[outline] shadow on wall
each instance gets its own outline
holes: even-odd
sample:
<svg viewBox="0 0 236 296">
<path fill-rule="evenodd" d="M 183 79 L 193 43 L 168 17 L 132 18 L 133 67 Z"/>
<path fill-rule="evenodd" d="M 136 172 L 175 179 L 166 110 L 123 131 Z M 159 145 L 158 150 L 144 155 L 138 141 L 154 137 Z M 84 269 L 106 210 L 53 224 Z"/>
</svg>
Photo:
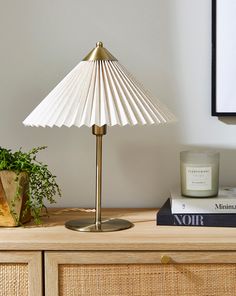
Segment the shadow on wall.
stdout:
<svg viewBox="0 0 236 296">
<path fill-rule="evenodd" d="M 140 144 L 133 149 L 131 145 L 128 143 L 119 147 L 119 156 L 123 171 L 121 175 L 124 183 L 129 183 L 129 187 L 132 188 L 131 196 L 135 197 L 139 197 L 139 206 L 145 206 L 145 200 L 150 200 L 150 206 L 154 206 L 162 200 L 162 198 L 167 196 L 170 190 L 177 181 L 179 176 L 178 163 L 178 158 L 179 152 L 177 146 L 166 145 L 162 145 L 147 143 Z M 135 200 L 132 201 L 136 203 Z"/>
<path fill-rule="evenodd" d="M 115 204 L 124 207 L 148 207 L 156 207 L 160 205 L 163 197 L 165 198 L 171 185 L 175 182 L 178 174 L 178 128 L 176 124 L 160 127 L 155 126 L 143 127 L 139 127 L 113 128 L 109 137 L 105 138 L 104 155 L 104 202 L 105 206 L 109 207 Z"/>
<path fill-rule="evenodd" d="M 228 125 L 236 125 L 236 117 L 231 116 L 229 117 L 218 117 L 218 120 Z"/>
</svg>

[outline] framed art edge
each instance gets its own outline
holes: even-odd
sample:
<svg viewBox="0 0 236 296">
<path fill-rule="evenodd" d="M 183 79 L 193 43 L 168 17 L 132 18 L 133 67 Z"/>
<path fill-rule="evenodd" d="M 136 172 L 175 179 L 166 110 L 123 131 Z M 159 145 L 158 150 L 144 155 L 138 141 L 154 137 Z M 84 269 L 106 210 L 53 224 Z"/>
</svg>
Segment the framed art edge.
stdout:
<svg viewBox="0 0 236 296">
<path fill-rule="evenodd" d="M 216 83 L 217 77 L 217 63 L 216 59 L 217 47 L 217 0 L 212 0 L 212 24 L 211 22 L 212 30 L 212 38 L 211 42 L 212 46 L 212 51 L 211 72 L 211 76 L 212 74 L 211 81 L 211 115 L 214 116 L 219 117 L 232 116 L 236 116 L 236 112 L 217 112 L 216 102 L 217 100 L 217 93 L 216 89 L 217 81 Z"/>
<path fill-rule="evenodd" d="M 216 0 L 212 0 L 212 38 L 211 42 L 212 48 L 212 61 L 211 67 L 212 65 L 211 73 L 212 77 L 211 78 L 211 94 L 212 102 L 211 100 L 212 106 L 211 104 L 212 110 L 212 116 L 218 116 L 218 115 L 216 111 Z"/>
</svg>

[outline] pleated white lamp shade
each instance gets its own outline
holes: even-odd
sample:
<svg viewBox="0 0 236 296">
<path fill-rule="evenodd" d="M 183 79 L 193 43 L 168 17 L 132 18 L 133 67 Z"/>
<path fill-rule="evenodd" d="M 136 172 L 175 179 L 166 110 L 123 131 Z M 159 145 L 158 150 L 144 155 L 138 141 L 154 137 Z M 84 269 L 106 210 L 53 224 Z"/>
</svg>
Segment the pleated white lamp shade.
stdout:
<svg viewBox="0 0 236 296">
<path fill-rule="evenodd" d="M 129 125 L 138 125 L 168 123 L 176 120 L 175 116 L 168 110 L 166 106 L 156 99 L 154 104 L 150 95 L 114 57 L 113 58 L 97 59 L 90 59 L 81 61 L 48 95 L 32 112 L 22 123 L 27 126 L 46 127 L 58 126 L 57 127 L 65 126 L 69 127 L 74 126 L 80 127 L 84 125 L 90 127 L 94 125 L 101 126 L 106 125 L 111 126 L 118 125 L 122 126 Z"/>
</svg>

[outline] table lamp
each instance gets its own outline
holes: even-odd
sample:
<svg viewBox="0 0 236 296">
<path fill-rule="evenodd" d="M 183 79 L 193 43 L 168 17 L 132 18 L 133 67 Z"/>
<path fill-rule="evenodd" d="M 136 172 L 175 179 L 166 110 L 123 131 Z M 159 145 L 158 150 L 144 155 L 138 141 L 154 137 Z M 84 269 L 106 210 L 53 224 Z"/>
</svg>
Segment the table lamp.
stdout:
<svg viewBox="0 0 236 296">
<path fill-rule="evenodd" d="M 92 128 L 92 132 L 96 137 L 96 210 L 94 219 L 79 219 L 66 222 L 65 226 L 70 229 L 78 231 L 100 232 L 115 231 L 129 228 L 134 225 L 127 220 L 111 218 L 102 220 L 101 213 L 102 177 L 102 137 L 106 134 L 107 126 L 119 125 L 120 126 L 142 124 L 140 125 L 166 123 L 175 121 L 175 117 L 163 104 L 156 100 L 154 105 L 151 101 L 151 96 L 116 59 L 104 46 L 102 42 L 97 42 L 96 47 L 64 78 L 32 112 L 22 123 L 27 126 L 43 127 L 64 126 L 70 127 L 75 126 L 80 127 L 84 125 Z"/>
</svg>

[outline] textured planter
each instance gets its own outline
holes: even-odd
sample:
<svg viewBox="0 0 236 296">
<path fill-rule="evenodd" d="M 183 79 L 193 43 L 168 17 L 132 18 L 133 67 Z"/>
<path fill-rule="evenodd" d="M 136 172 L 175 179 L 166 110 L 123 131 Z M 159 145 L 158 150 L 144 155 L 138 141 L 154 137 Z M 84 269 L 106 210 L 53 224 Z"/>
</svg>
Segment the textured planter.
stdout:
<svg viewBox="0 0 236 296">
<path fill-rule="evenodd" d="M 6 226 L 8 227 L 17 226 L 22 223 L 30 221 L 31 217 L 29 211 L 23 216 L 23 212 L 25 208 L 25 203 L 27 199 L 27 192 L 29 184 L 28 173 L 22 172 L 18 175 L 12 171 L 0 171 L 0 226 Z"/>
</svg>

